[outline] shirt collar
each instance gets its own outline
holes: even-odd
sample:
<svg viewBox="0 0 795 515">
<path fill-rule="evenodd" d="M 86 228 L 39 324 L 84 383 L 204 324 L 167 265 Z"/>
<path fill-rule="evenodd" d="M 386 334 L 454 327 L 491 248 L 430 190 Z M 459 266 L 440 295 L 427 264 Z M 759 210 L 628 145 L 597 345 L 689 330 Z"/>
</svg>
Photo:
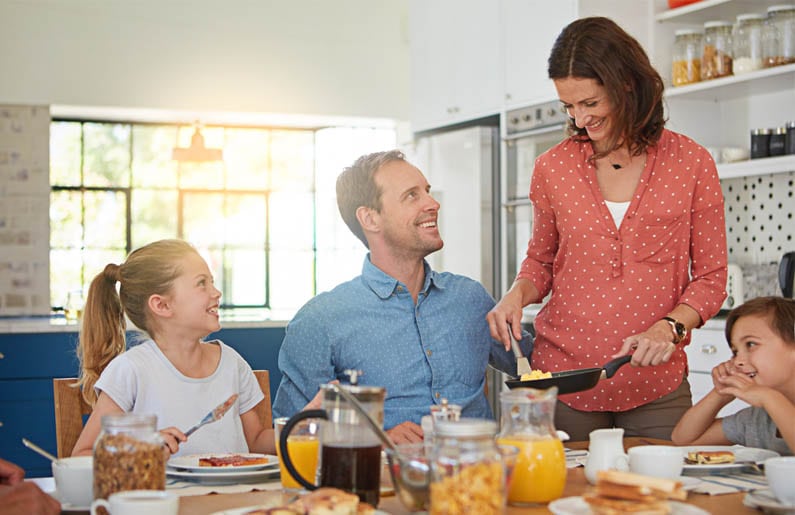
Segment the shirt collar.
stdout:
<svg viewBox="0 0 795 515">
<path fill-rule="evenodd" d="M 369 252 L 364 260 L 362 271 L 362 278 L 366 285 L 381 299 L 385 299 L 391 296 L 400 284 L 405 290 L 406 286 L 401 284 L 398 280 L 390 276 L 381 270 L 371 262 Z M 439 289 L 444 289 L 446 282 L 446 277 L 432 270 L 427 261 L 423 260 L 423 264 L 425 273 L 425 278 L 422 292 L 428 292 L 432 286 Z"/>
</svg>

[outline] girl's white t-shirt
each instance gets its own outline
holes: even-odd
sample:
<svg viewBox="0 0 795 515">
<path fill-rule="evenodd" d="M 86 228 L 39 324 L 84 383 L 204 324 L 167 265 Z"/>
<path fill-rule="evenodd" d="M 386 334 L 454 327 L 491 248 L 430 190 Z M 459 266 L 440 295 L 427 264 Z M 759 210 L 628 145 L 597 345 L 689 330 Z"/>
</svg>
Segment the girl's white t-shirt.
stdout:
<svg viewBox="0 0 795 515">
<path fill-rule="evenodd" d="M 207 413 L 236 393 L 240 396 L 223 418 L 200 428 L 181 444 L 176 456 L 203 453 L 232 453 L 249 452 L 244 435 L 240 415 L 250 410 L 265 397 L 249 365 L 236 351 L 219 340 L 203 343 L 203 345 L 220 345 L 221 355 L 218 367 L 210 376 L 198 379 L 187 377 L 177 370 L 150 338 L 112 359 L 95 385 L 97 393 L 103 391 L 126 412 L 157 415 L 157 429 L 173 426 L 185 431 L 202 420 Z"/>
</svg>

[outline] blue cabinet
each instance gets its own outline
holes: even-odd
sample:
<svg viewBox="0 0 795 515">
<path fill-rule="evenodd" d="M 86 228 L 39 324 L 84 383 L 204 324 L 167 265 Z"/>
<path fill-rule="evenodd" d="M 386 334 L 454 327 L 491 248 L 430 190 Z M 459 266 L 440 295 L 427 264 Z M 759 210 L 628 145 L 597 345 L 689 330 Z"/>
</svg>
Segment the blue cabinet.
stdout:
<svg viewBox="0 0 795 515">
<path fill-rule="evenodd" d="M 56 454 L 55 428 L 53 404 L 52 379 L 58 377 L 77 377 L 79 365 L 75 350 L 78 339 L 77 332 L 43 332 L 39 333 L 0 333 L 0 457 L 14 462 L 25 468 L 27 477 L 51 476 L 50 462 L 24 447 L 21 441 L 23 437 L 32 441 L 51 453 Z M 281 378 L 277 365 L 278 352 L 285 333 L 285 327 L 248 327 L 223 329 L 207 338 L 218 338 L 237 350 L 254 369 L 266 369 L 270 371 L 271 393 L 272 399 Z"/>
</svg>

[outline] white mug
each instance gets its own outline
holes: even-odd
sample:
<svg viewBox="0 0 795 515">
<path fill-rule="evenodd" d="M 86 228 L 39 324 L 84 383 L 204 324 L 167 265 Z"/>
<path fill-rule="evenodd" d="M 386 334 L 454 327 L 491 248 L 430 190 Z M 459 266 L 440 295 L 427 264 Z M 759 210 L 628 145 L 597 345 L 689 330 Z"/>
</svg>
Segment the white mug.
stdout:
<svg viewBox="0 0 795 515">
<path fill-rule="evenodd" d="M 112 515 L 137 515 L 141 514 L 154 515 L 178 515 L 179 499 L 174 493 L 158 490 L 132 490 L 119 492 L 110 495 L 109 500 L 97 499 L 91 505 L 91 515 L 98 515 L 97 507 L 104 507 Z"/>
<path fill-rule="evenodd" d="M 72 507 L 84 508 L 89 506 L 93 499 L 93 456 L 80 456 L 78 457 L 65 457 L 51 463 L 52 472 L 59 501 Z"/>
<path fill-rule="evenodd" d="M 681 449 L 673 446 L 657 445 L 645 445 L 630 448 L 626 456 L 622 458 L 627 462 L 628 467 L 631 472 L 643 475 L 650 476 L 673 479 L 681 475 L 684 463 L 684 458 Z"/>
<path fill-rule="evenodd" d="M 770 488 L 778 501 L 782 504 L 795 507 L 795 481 L 793 478 L 795 475 L 795 456 L 788 456 L 786 457 L 776 457 L 767 459 L 764 463 L 765 473 Z"/>
</svg>

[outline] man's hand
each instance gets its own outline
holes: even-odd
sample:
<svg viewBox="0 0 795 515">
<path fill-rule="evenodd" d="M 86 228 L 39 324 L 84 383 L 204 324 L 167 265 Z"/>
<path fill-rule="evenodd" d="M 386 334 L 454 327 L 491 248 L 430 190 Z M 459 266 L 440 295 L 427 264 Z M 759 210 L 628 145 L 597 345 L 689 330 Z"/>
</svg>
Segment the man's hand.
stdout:
<svg viewBox="0 0 795 515">
<path fill-rule="evenodd" d="M 15 464 L 6 460 L 0 459 L 0 485 L 4 485 L 13 486 L 22 482 L 24 478 L 25 473 L 23 469 Z"/>
<path fill-rule="evenodd" d="M 0 506 L 4 515 L 56 515 L 61 513 L 61 507 L 60 503 L 40 489 L 35 483 L 23 481 L 10 485 L 5 480 L 10 477 L 5 475 L 10 468 L 17 466 L 0 459 L 0 475 L 3 481 L 0 485 Z M 18 477 L 15 472 L 12 477 Z"/>
<path fill-rule="evenodd" d="M 424 439 L 424 434 L 420 426 L 410 421 L 406 421 L 386 431 L 391 440 L 396 444 L 409 443 L 421 443 Z"/>
</svg>

